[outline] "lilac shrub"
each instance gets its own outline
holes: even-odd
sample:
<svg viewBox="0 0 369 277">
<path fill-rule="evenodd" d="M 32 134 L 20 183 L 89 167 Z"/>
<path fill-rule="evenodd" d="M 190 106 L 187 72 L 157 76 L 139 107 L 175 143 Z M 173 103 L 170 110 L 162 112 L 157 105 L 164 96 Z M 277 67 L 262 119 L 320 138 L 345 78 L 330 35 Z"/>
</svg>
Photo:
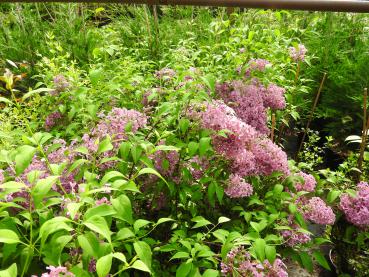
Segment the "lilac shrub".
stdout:
<svg viewBox="0 0 369 277">
<path fill-rule="evenodd" d="M 369 186 L 367 182 L 361 182 L 357 184 L 357 195 L 353 196 L 346 193 L 343 194 L 340 199 L 340 208 L 343 212 L 347 220 L 360 228 L 367 228 L 369 225 Z"/>
</svg>

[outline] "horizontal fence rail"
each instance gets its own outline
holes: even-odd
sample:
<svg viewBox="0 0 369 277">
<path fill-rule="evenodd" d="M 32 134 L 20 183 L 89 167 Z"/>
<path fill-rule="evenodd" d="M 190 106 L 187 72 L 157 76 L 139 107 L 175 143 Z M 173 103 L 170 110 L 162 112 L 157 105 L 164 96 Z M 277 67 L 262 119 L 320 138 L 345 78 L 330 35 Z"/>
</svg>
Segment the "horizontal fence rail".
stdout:
<svg viewBox="0 0 369 277">
<path fill-rule="evenodd" d="M 273 9 L 300 10 L 315 11 L 327 11 L 346 12 L 369 13 L 369 0 L 364 0 L 360 1 L 356 0 L 49 0 L 26 0 L 22 1 L 0 0 L 0 2 L 57 2 L 62 2 L 69 3 L 73 2 L 94 3 L 109 3 L 132 4 L 166 5 L 179 5 L 219 7 L 231 7 L 250 8 Z"/>
</svg>

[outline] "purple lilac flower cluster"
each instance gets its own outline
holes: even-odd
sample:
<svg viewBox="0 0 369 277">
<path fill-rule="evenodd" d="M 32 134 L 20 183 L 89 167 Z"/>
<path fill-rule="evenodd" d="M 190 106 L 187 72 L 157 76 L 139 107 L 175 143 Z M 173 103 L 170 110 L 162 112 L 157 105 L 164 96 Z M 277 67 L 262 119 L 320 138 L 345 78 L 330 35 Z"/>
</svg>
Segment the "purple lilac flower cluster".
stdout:
<svg viewBox="0 0 369 277">
<path fill-rule="evenodd" d="M 46 273 L 44 273 L 40 276 L 43 277 L 74 277 L 75 275 L 73 273 L 69 272 L 67 268 L 65 267 L 59 266 L 57 267 L 53 266 L 49 266 L 45 268 L 50 272 Z M 37 277 L 36 275 L 32 275 L 32 277 Z"/>
<path fill-rule="evenodd" d="M 0 184 L 4 182 L 5 179 L 4 172 L 1 168 L 0 170 Z"/>
<path fill-rule="evenodd" d="M 239 198 L 251 196 L 253 192 L 253 187 L 242 178 L 238 175 L 231 174 L 229 179 L 229 183 L 227 187 L 224 192 L 225 192 L 225 194 L 231 198 Z"/>
<path fill-rule="evenodd" d="M 203 177 L 204 172 L 208 169 L 209 165 L 209 161 L 205 158 L 203 157 L 195 156 L 189 160 L 189 165 L 188 167 L 190 171 L 193 178 L 197 180 L 198 180 Z"/>
<path fill-rule="evenodd" d="M 281 234 L 284 239 L 286 244 L 289 246 L 294 247 L 292 246 L 308 243 L 311 239 L 310 235 L 304 232 L 302 232 L 300 226 L 293 222 L 293 217 L 291 214 L 288 218 L 289 227 L 292 229 L 283 230 L 282 229 Z"/>
<path fill-rule="evenodd" d="M 200 119 L 201 127 L 215 131 L 212 140 L 213 145 L 216 152 L 222 155 L 231 162 L 231 172 L 236 176 L 243 177 L 255 175 L 269 175 L 273 172 L 278 171 L 288 175 L 289 171 L 286 153 L 280 148 L 251 126 L 240 120 L 233 109 L 218 100 L 211 103 L 207 103 L 203 111 L 192 111 L 189 116 Z M 217 134 L 217 132 L 227 130 L 226 137 Z M 231 194 L 235 197 L 234 193 Z"/>
<path fill-rule="evenodd" d="M 361 228 L 365 228 L 369 226 L 369 184 L 366 182 L 361 182 L 357 184 L 357 194 L 355 197 L 350 195 L 346 193 L 341 196 L 340 201 L 340 208 L 344 213 L 348 221 L 357 226 Z"/>
<path fill-rule="evenodd" d="M 57 112 L 53 112 L 48 115 L 45 120 L 44 128 L 48 131 L 53 127 L 59 123 L 63 117 L 63 116 L 60 112 L 56 111 Z"/>
<path fill-rule="evenodd" d="M 111 112 L 106 115 L 101 115 L 101 118 L 99 122 L 92 132 L 93 136 L 101 140 L 108 136 L 112 137 L 116 143 L 115 146 L 119 145 L 120 141 L 127 139 L 127 133 L 126 128 L 130 125 L 130 132 L 137 133 L 138 129 L 144 127 L 147 123 L 147 116 L 135 110 L 130 110 L 123 108 L 113 108 Z"/>
<path fill-rule="evenodd" d="M 62 92 L 66 90 L 70 87 L 70 84 L 67 79 L 63 75 L 59 74 L 53 78 L 54 87 L 54 91 L 51 92 L 52 95 L 56 95 L 61 93 Z"/>
<path fill-rule="evenodd" d="M 336 218 L 334 213 L 331 207 L 327 206 L 325 202 L 322 199 L 318 197 L 313 197 L 310 199 L 305 199 L 301 196 L 299 202 L 303 204 L 298 208 L 300 209 L 305 219 L 317 224 L 326 225 L 330 225 L 334 224 Z"/>
<path fill-rule="evenodd" d="M 161 175 L 165 176 L 166 177 L 177 177 L 175 176 L 174 176 L 179 160 L 179 156 L 178 152 L 173 150 L 171 151 L 165 151 L 159 150 L 154 153 L 152 158 L 153 158 L 154 163 L 155 167 Z M 164 141 L 160 141 L 158 145 L 164 145 L 165 143 Z"/>
<path fill-rule="evenodd" d="M 176 72 L 173 69 L 169 68 L 162 68 L 162 69 L 155 72 L 154 75 L 156 78 L 162 80 L 166 81 L 171 79 L 175 77 L 176 76 Z"/>
<path fill-rule="evenodd" d="M 235 273 L 238 276 L 268 277 L 287 277 L 288 275 L 285 264 L 278 258 L 271 264 L 266 260 L 262 263 L 256 260 L 252 260 L 250 253 L 248 252 L 242 247 L 233 248 L 227 255 L 226 259 L 221 264 L 221 272 L 223 276 L 233 276 Z"/>
<path fill-rule="evenodd" d="M 237 115 L 241 120 L 250 125 L 263 134 L 267 134 L 269 130 L 267 126 L 267 108 L 278 109 L 284 109 L 286 104 L 284 97 L 285 89 L 273 84 L 269 85 L 267 88 L 260 83 L 257 79 L 253 79 L 251 84 L 246 84 L 241 81 L 235 81 L 228 83 L 218 84 L 216 87 L 216 93 L 227 105 L 232 106 Z"/>
<path fill-rule="evenodd" d="M 296 47 L 291 47 L 289 48 L 290 56 L 295 62 L 302 61 L 306 60 L 305 59 L 305 56 L 307 51 L 306 47 L 302 44 L 300 44 Z"/>
<path fill-rule="evenodd" d="M 269 64 L 270 65 L 272 64 L 268 61 L 264 59 L 259 59 L 259 58 L 257 59 L 251 59 L 248 64 L 248 67 L 245 73 L 245 77 L 250 77 L 252 72 L 255 71 L 263 72 Z"/>
<path fill-rule="evenodd" d="M 314 177 L 310 174 L 305 173 L 301 171 L 296 174 L 304 179 L 304 181 L 301 185 L 301 183 L 296 183 L 295 186 L 297 192 L 301 191 L 312 192 L 315 190 L 316 184 L 317 183 Z"/>
</svg>

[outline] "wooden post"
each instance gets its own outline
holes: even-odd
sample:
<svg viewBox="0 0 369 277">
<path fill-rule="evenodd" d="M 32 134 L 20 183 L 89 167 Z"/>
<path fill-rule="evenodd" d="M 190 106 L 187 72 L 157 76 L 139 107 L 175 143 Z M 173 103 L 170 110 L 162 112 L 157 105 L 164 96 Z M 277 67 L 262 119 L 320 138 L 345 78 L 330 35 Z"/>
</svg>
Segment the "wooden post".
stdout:
<svg viewBox="0 0 369 277">
<path fill-rule="evenodd" d="M 299 148 L 296 154 L 296 160 L 298 160 L 298 155 L 299 153 L 302 149 L 305 138 L 310 125 L 313 118 L 313 115 L 317 105 L 324 83 L 326 79 L 327 73 L 324 73 L 323 77 L 321 81 L 320 86 L 317 93 L 310 115 L 310 116 L 305 129 L 304 132 L 303 136 L 301 140 Z"/>
</svg>

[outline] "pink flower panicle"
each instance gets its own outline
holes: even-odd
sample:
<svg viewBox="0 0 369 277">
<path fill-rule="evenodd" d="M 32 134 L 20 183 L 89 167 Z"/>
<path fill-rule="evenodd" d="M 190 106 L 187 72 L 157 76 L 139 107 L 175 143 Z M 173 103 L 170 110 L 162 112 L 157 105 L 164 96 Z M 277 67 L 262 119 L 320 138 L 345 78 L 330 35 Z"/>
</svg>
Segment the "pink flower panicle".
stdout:
<svg viewBox="0 0 369 277">
<path fill-rule="evenodd" d="M 166 177 L 173 177 L 177 168 L 177 167 L 179 160 L 179 156 L 178 152 L 173 150 L 169 151 L 167 151 L 159 150 L 154 153 L 152 157 L 154 162 L 155 167 L 161 175 L 165 176 Z M 166 143 L 164 141 L 160 141 L 159 145 L 162 145 Z"/>
<path fill-rule="evenodd" d="M 300 44 L 296 47 L 289 47 L 290 57 L 296 62 L 300 61 L 304 61 L 305 59 L 305 55 L 307 51 L 306 47 L 302 44 Z"/>
<path fill-rule="evenodd" d="M 315 189 L 317 183 L 314 177 L 310 174 L 305 173 L 301 171 L 296 174 L 304 179 L 304 184 L 298 183 L 295 184 L 296 191 L 300 191 L 313 192 Z"/>
<path fill-rule="evenodd" d="M 335 215 L 331 207 L 327 206 L 326 204 L 321 198 L 317 197 L 312 197 L 311 199 L 307 200 L 306 204 L 303 205 L 301 209 L 304 217 L 305 219 L 317 224 L 326 225 L 333 225 L 335 221 Z"/>
<path fill-rule="evenodd" d="M 130 132 L 135 133 L 141 128 L 147 124 L 147 116 L 135 110 L 130 110 L 123 108 L 113 108 L 111 112 L 107 115 L 102 115 L 102 116 L 99 122 L 92 132 L 92 135 L 98 138 L 102 139 L 108 136 L 112 137 L 116 140 L 122 140 L 127 138 L 127 134 L 126 128 L 131 124 Z"/>
<path fill-rule="evenodd" d="M 248 64 L 249 67 L 247 69 L 245 73 L 245 77 L 250 77 L 252 72 L 254 71 L 258 71 L 260 72 L 264 71 L 267 66 L 271 64 L 270 62 L 264 59 L 263 59 L 257 58 L 259 59 L 251 59 Z"/>
<path fill-rule="evenodd" d="M 104 197 L 100 199 L 95 201 L 95 205 L 98 206 L 102 205 L 103 204 L 111 205 L 111 202 L 105 197 Z"/>
<path fill-rule="evenodd" d="M 3 183 L 5 179 L 4 172 L 1 168 L 0 171 L 0 184 L 2 184 Z"/>
<path fill-rule="evenodd" d="M 239 198 L 251 196 L 253 192 L 253 187 L 242 178 L 238 175 L 233 175 L 233 173 L 230 177 L 228 187 L 224 190 L 225 194 L 231 198 Z"/>
<path fill-rule="evenodd" d="M 206 158 L 197 156 L 195 156 L 189 160 L 189 169 L 193 178 L 197 180 L 199 180 L 203 176 L 205 171 L 207 170 L 209 166 L 209 162 Z"/>
<path fill-rule="evenodd" d="M 172 69 L 168 68 L 162 68 L 162 69 L 155 72 L 154 75 L 157 79 L 160 79 L 166 81 L 171 79 L 175 77 L 176 76 L 176 72 Z"/>
<path fill-rule="evenodd" d="M 59 266 L 57 267 L 53 266 L 49 266 L 45 268 L 50 272 L 46 273 L 44 273 L 40 276 L 43 277 L 73 277 L 76 276 L 72 273 L 68 271 L 66 267 Z M 32 277 L 38 277 L 34 275 L 33 275 Z"/>
<path fill-rule="evenodd" d="M 223 276 L 232 276 L 235 274 L 238 276 L 268 277 L 286 277 L 288 276 L 285 265 L 281 259 L 277 258 L 271 265 L 267 259 L 262 263 L 256 260 L 252 260 L 250 253 L 248 252 L 242 247 L 233 248 L 227 255 L 225 260 L 221 264 L 221 272 Z"/>
<path fill-rule="evenodd" d="M 293 247 L 293 246 L 307 243 L 312 240 L 309 234 L 299 231 L 300 227 L 295 223 L 292 222 L 292 220 L 290 220 L 290 225 L 291 229 L 289 230 L 282 230 L 281 233 L 282 237 L 284 238 L 285 242 L 288 246 Z"/>
<path fill-rule="evenodd" d="M 53 127 L 59 123 L 63 117 L 63 116 L 59 111 L 51 113 L 46 117 L 45 121 L 44 128 L 48 131 Z"/>
<path fill-rule="evenodd" d="M 284 88 L 280 87 L 275 84 L 270 84 L 265 91 L 264 96 L 264 106 L 276 110 L 281 110 L 285 108 L 286 106 L 286 102 L 284 96 L 286 90 Z"/>
<path fill-rule="evenodd" d="M 347 220 L 353 224 L 361 228 L 365 228 L 369 226 L 369 184 L 366 182 L 361 182 L 357 184 L 357 193 L 356 198 L 346 193 L 341 196 L 340 201 L 340 208 L 345 215 Z"/>
<path fill-rule="evenodd" d="M 70 83 L 68 81 L 63 75 L 59 74 L 53 78 L 54 89 L 55 90 L 51 92 L 52 95 L 56 95 L 66 90 L 70 87 Z"/>
</svg>

